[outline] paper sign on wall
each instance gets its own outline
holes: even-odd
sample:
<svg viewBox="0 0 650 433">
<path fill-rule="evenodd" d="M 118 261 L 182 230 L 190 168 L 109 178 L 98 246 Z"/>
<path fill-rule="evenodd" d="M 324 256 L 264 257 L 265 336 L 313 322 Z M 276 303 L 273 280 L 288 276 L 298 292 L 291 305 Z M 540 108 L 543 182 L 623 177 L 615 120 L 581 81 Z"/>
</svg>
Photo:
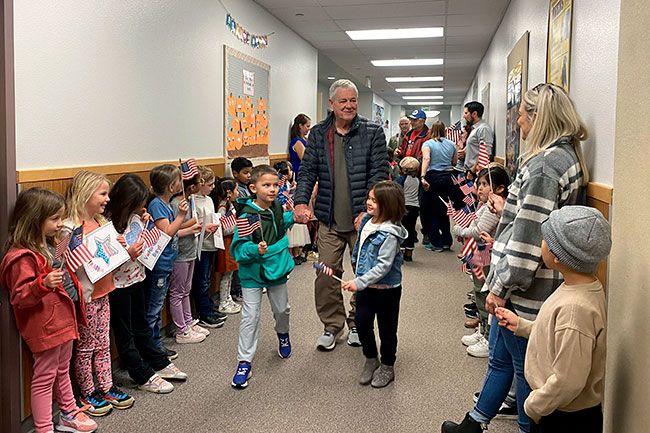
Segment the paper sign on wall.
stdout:
<svg viewBox="0 0 650 433">
<path fill-rule="evenodd" d="M 254 96 L 254 88 L 255 74 L 253 71 L 249 71 L 245 69 L 243 71 L 243 94 L 247 95 Z"/>
<path fill-rule="evenodd" d="M 83 243 L 90 251 L 94 258 L 89 262 L 84 264 L 84 269 L 90 281 L 94 283 L 130 259 L 128 252 L 117 240 L 118 234 L 112 223 L 109 222 L 93 231 L 84 237 Z"/>
</svg>

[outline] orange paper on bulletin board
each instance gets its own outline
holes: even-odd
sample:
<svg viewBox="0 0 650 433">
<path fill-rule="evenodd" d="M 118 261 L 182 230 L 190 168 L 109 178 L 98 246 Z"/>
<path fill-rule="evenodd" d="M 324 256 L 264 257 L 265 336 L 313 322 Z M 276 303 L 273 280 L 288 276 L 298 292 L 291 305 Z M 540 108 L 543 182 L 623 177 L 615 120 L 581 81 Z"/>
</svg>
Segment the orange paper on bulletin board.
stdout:
<svg viewBox="0 0 650 433">
<path fill-rule="evenodd" d="M 269 130 L 269 124 L 270 66 L 252 57 L 224 45 L 224 117 L 224 155 L 228 161 L 240 156 L 252 159 L 268 162 Z"/>
</svg>

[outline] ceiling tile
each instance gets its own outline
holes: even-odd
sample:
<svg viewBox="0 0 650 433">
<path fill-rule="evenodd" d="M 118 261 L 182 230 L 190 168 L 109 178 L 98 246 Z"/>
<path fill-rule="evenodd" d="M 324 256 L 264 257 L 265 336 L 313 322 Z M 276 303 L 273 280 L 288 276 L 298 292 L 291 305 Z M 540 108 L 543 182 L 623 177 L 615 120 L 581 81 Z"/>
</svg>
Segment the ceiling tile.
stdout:
<svg viewBox="0 0 650 433">
<path fill-rule="evenodd" d="M 329 6 L 336 6 L 359 5 L 363 5 L 368 7 L 381 6 L 391 3 L 409 3 L 414 1 L 412 0 L 314 0 L 319 4 L 324 7 Z"/>
<path fill-rule="evenodd" d="M 491 0 L 487 1 L 483 0 L 449 0 L 448 5 L 447 14 L 475 14 L 490 13 L 494 11 L 498 11 L 498 14 L 503 15 L 503 13 L 510 2 L 510 0 Z"/>
<path fill-rule="evenodd" d="M 255 0 L 256 3 L 262 6 L 267 9 L 270 9 L 284 7 L 290 7 L 297 6 L 295 7 L 312 6 L 318 6 L 318 2 L 315 0 Z"/>
<path fill-rule="evenodd" d="M 340 30 L 336 24 L 331 20 L 323 20 L 319 21 L 313 21 L 293 22 L 291 25 L 292 30 L 302 35 L 303 32 L 323 32 L 338 31 Z"/>
<path fill-rule="evenodd" d="M 275 17 L 285 23 L 291 23 L 307 21 L 325 20 L 329 20 L 331 19 L 323 7 L 313 6 L 315 7 L 289 7 L 275 8 L 270 10 Z M 295 13 L 300 13 L 304 16 L 297 17 Z"/>
<path fill-rule="evenodd" d="M 355 18 L 347 19 L 338 19 L 334 21 L 344 30 L 366 30 L 373 29 L 396 28 L 408 28 L 445 26 L 445 17 L 441 15 L 436 16 L 426 15 L 420 16 L 394 17 L 384 18 L 362 19 Z"/>
<path fill-rule="evenodd" d="M 339 19 L 364 18 L 385 18 L 408 17 L 428 15 L 444 14 L 445 8 L 445 3 L 441 1 L 431 1 L 427 2 L 392 3 L 383 5 L 380 7 L 373 7 L 366 5 L 358 5 L 334 7 L 324 7 L 325 11 L 335 20 Z"/>
</svg>

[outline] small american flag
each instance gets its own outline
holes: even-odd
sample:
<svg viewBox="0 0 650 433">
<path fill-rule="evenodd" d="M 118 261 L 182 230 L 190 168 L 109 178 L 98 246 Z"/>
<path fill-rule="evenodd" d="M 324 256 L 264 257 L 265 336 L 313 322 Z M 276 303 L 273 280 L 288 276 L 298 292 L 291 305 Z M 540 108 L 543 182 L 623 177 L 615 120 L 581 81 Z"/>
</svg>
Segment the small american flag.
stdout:
<svg viewBox="0 0 650 433">
<path fill-rule="evenodd" d="M 284 209 L 286 210 L 290 210 L 294 209 L 294 203 L 293 199 L 290 194 L 286 194 L 286 200 L 284 205 Z"/>
<path fill-rule="evenodd" d="M 315 269 L 326 275 L 330 276 L 330 277 L 334 275 L 333 269 L 322 262 L 318 261 L 317 261 L 313 263 L 314 270 Z"/>
<path fill-rule="evenodd" d="M 80 226 L 71 231 L 68 246 L 64 254 L 64 257 L 70 271 L 75 272 L 82 265 L 92 260 L 94 256 L 90 251 L 83 243 L 83 226 Z"/>
<path fill-rule="evenodd" d="M 244 237 L 249 236 L 256 230 L 261 228 L 261 223 L 260 218 L 258 214 L 255 214 L 237 218 L 236 220 L 238 232 L 238 237 Z"/>
<path fill-rule="evenodd" d="M 278 184 L 280 188 L 284 187 L 287 181 L 287 175 L 282 174 L 282 175 L 279 176 L 279 180 Z"/>
<path fill-rule="evenodd" d="M 483 272 L 482 267 L 478 266 L 473 266 L 472 270 L 474 274 L 478 280 L 483 281 L 485 280 L 485 276 Z"/>
<path fill-rule="evenodd" d="M 460 120 L 456 125 L 452 126 L 446 127 L 445 132 L 446 138 L 454 142 L 456 144 L 461 137 L 462 132 L 459 125 L 460 125 Z M 455 126 L 458 125 L 458 128 Z"/>
<path fill-rule="evenodd" d="M 161 232 L 152 222 L 149 227 L 142 232 L 141 237 L 144 241 L 146 248 L 149 248 L 156 244 L 159 239 L 161 235 Z"/>
<path fill-rule="evenodd" d="M 472 258 L 472 262 L 474 266 L 481 267 L 488 266 L 490 263 L 490 249 L 488 244 L 479 243 L 474 253 Z"/>
<path fill-rule="evenodd" d="M 477 162 L 477 166 L 478 170 L 480 170 L 488 166 L 490 161 L 486 143 L 482 140 L 479 145 L 479 153 Z"/>
<path fill-rule="evenodd" d="M 70 241 L 71 233 L 67 231 L 63 233 L 63 236 L 59 243 L 56 245 L 54 259 L 58 260 L 63 256 L 65 252 L 68 247 Z"/>
<path fill-rule="evenodd" d="M 464 175 L 460 174 L 457 176 L 453 176 L 452 174 L 452 181 L 454 185 L 460 185 L 464 183 L 465 182 L 465 178 Z"/>
<path fill-rule="evenodd" d="M 475 204 L 475 199 L 473 194 L 469 194 L 464 197 L 463 202 L 467 204 L 469 206 L 471 206 Z"/>
<path fill-rule="evenodd" d="M 227 230 L 235 226 L 236 224 L 236 217 L 233 211 L 228 212 L 222 216 L 221 220 L 221 226 L 223 230 Z"/>
<path fill-rule="evenodd" d="M 468 195 L 472 193 L 473 189 L 473 184 L 471 181 L 467 181 L 459 185 L 460 187 L 461 192 L 465 195 Z"/>
<path fill-rule="evenodd" d="M 471 237 L 467 239 L 460 252 L 460 255 L 463 257 L 464 261 L 468 261 L 468 260 L 477 248 L 477 244 L 474 238 L 472 237 Z"/>
<path fill-rule="evenodd" d="M 452 217 L 456 223 L 463 228 L 466 228 L 470 226 L 471 222 L 477 219 L 476 214 L 467 206 L 465 206 L 461 209 L 455 211 Z"/>
<path fill-rule="evenodd" d="M 180 166 L 181 171 L 183 180 L 189 180 L 199 174 L 198 168 L 194 159 L 189 159 L 185 162 L 182 162 Z"/>
</svg>

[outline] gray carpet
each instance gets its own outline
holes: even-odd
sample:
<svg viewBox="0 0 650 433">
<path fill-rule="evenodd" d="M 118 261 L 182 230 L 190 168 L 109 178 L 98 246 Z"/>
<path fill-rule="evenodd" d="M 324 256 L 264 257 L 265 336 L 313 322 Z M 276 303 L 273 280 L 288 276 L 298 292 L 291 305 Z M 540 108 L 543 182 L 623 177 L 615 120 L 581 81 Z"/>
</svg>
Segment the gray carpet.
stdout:
<svg viewBox="0 0 650 433">
<path fill-rule="evenodd" d="M 156 395 L 136 390 L 124 371 L 116 371 L 116 380 L 137 399 L 133 408 L 96 419 L 102 432 L 194 432 L 427 432 L 439 432 L 441 423 L 446 419 L 460 421 L 472 405 L 471 395 L 480 388 L 487 360 L 470 358 L 458 339 L 468 331 L 463 328 L 464 317 L 462 307 L 471 284 L 468 276 L 461 274 L 455 253 L 436 253 L 417 248 L 413 263 L 405 263 L 395 382 L 383 389 L 359 386 L 357 382 L 363 361 L 361 349 L 349 347 L 342 338 L 334 351 L 325 353 L 315 350 L 315 343 L 322 330 L 313 302 L 313 271 L 310 261 L 297 267 L 289 281 L 293 354 L 289 360 L 280 359 L 277 354 L 277 341 L 268 304 L 264 304 L 261 336 L 248 388 L 240 390 L 231 389 L 230 382 L 235 369 L 239 315 L 230 316 L 225 326 L 215 330 L 202 344 L 194 345 L 168 344 L 181 354 L 175 363 L 189 374 L 189 380 L 167 395 Z M 490 426 L 490 432 L 517 432 L 516 422 L 495 420 Z"/>
</svg>

